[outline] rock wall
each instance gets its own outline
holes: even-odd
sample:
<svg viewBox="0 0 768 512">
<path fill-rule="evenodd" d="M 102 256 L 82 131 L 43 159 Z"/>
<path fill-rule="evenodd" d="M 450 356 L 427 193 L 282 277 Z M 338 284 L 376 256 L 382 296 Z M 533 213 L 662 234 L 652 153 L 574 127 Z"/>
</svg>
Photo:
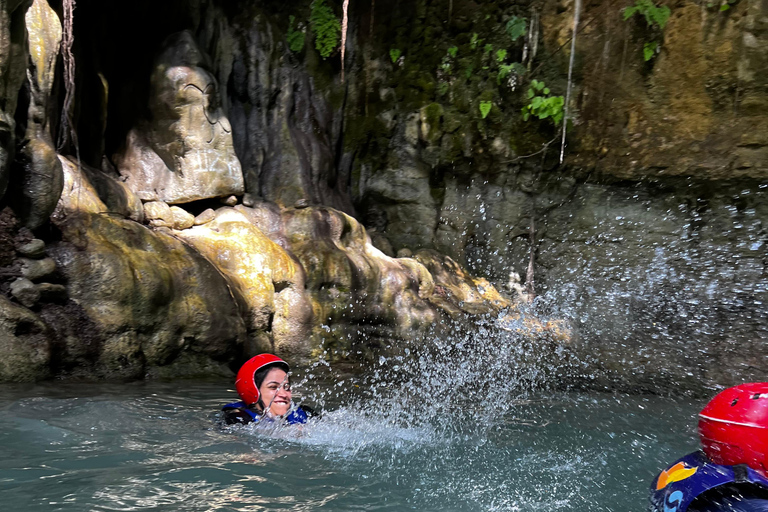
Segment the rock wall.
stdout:
<svg viewBox="0 0 768 512">
<path fill-rule="evenodd" d="M 564 163 L 559 162 L 562 124 L 538 115 L 534 103 L 566 95 L 574 3 L 554 1 L 387 0 L 351 3 L 343 83 L 338 49 L 325 59 L 314 49 L 310 3 L 175 0 L 160 4 L 139 0 L 116 10 L 105 4 L 77 6 L 73 31 L 79 96 L 72 120 L 80 141 L 56 147 L 64 84 L 51 79 L 59 3 L 1 1 L 1 34 L 0 186 L 11 168 L 17 169 L 4 199 L 20 222 L 3 230 L 10 246 L 0 291 L 41 319 L 40 330 L 68 310 L 92 334 L 86 350 L 71 326 L 54 330 L 47 367 L 31 377 L 80 371 L 123 377 L 204 372 L 268 349 L 296 358 L 370 356 L 456 322 L 478 317 L 501 328 L 525 321 L 526 333 L 561 342 L 573 338 L 564 326 L 520 315 L 519 304 L 536 299 L 527 309 L 540 317 L 567 318 L 578 327 L 578 341 L 571 344 L 586 385 L 652 390 L 701 389 L 765 377 L 766 244 L 764 108 L 764 6 L 755 0 L 727 4 L 727 10 L 678 1 L 664 29 L 647 27 L 641 15 L 623 19 L 621 5 L 601 0 L 585 5 L 577 38 Z M 35 280 L 24 276 L 21 248 L 35 238 L 45 241 L 42 257 L 55 259 L 55 269 Z M 146 38 L 128 28 L 137 22 L 146 25 Z M 643 46 L 650 41 L 658 48 L 644 61 Z M 88 279 L 92 268 L 103 268 L 98 279 Z"/>
</svg>

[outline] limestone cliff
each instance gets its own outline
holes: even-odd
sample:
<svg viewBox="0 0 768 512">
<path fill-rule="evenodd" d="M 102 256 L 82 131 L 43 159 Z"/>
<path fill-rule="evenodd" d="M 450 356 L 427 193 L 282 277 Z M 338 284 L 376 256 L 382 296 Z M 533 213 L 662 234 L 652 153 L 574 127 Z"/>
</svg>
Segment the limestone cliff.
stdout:
<svg viewBox="0 0 768 512">
<path fill-rule="evenodd" d="M 497 326 L 520 325 L 519 303 L 532 300 L 538 315 L 568 318 L 580 331 L 573 349 L 585 382 L 638 389 L 700 388 L 765 377 L 768 370 L 763 341 L 768 287 L 765 195 L 767 181 L 764 5 L 754 0 L 709 5 L 683 1 L 667 4 L 670 16 L 662 26 L 624 13 L 633 4 L 603 0 L 584 4 L 571 56 L 575 2 L 552 0 L 352 0 L 342 83 L 339 47 L 324 57 L 316 50 L 312 2 L 190 0 L 82 3 L 67 25 L 69 2 L 0 0 L 0 186 L 11 183 L 3 201 L 12 208 L 2 232 L 10 249 L 1 291 L 45 320 L 69 308 L 92 335 L 93 350 L 78 348 L 73 328 L 59 328 L 49 349 L 67 362 L 35 375 L 90 368 L 107 376 L 186 371 L 181 364 L 211 372 L 210 361 L 229 362 L 260 350 L 277 350 L 301 358 L 332 350 L 340 357 L 386 349 L 454 320 L 479 315 Z M 54 57 L 74 37 L 75 80 L 52 80 Z M 528 332 L 544 331 L 551 341 L 571 338 L 560 326 L 531 319 Z M 34 258 L 13 253 L 37 237 L 47 249 Z M 563 121 L 567 112 L 564 161 L 560 163 Z M 64 100 L 73 86 L 77 92 L 73 108 Z M 337 17 L 341 2 L 327 1 Z M 8 306 L 8 319 L 23 317 Z"/>
</svg>

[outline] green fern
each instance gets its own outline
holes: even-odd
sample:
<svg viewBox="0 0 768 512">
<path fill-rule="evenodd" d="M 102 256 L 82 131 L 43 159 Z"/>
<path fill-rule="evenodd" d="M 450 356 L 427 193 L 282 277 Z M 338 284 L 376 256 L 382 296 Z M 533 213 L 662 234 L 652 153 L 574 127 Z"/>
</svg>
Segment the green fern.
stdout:
<svg viewBox="0 0 768 512">
<path fill-rule="evenodd" d="M 647 62 L 651 60 L 655 55 L 657 51 L 658 47 L 658 43 L 654 41 L 650 42 L 645 42 L 643 49 L 644 60 Z"/>
<path fill-rule="evenodd" d="M 329 57 L 337 47 L 339 40 L 341 29 L 341 24 L 334 14 L 332 8 L 325 4 L 325 0 L 313 0 L 311 5 L 310 24 L 312 30 L 315 35 L 315 47 L 323 58 Z"/>
<path fill-rule="evenodd" d="M 481 101 L 479 104 L 479 109 L 483 120 L 487 117 L 491 110 L 492 106 L 492 101 Z"/>
<path fill-rule="evenodd" d="M 289 18 L 289 23 L 288 30 L 286 35 L 289 47 L 292 52 L 296 53 L 302 50 L 304 46 L 305 42 L 305 34 L 303 30 L 298 29 L 298 30 L 294 28 L 295 18 L 292 14 Z"/>
<path fill-rule="evenodd" d="M 663 30 L 671 14 L 670 8 L 666 6 L 656 6 L 652 0 L 636 0 L 634 5 L 624 9 L 623 14 L 623 18 L 625 21 L 634 15 L 639 14 L 645 17 L 648 27 L 655 26 L 661 30 Z"/>
</svg>

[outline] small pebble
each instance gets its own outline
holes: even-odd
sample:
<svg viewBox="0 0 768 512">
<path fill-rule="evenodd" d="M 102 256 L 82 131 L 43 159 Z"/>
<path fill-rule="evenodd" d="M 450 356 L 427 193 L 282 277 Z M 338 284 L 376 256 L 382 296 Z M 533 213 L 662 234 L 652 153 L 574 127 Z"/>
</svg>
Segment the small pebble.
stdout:
<svg viewBox="0 0 768 512">
<path fill-rule="evenodd" d="M 37 281 L 54 273 L 56 269 L 56 264 L 52 258 L 46 258 L 38 260 L 24 258 L 20 258 L 22 265 L 22 276 L 32 281 Z"/>
<path fill-rule="evenodd" d="M 173 218 L 173 229 L 180 230 L 187 229 L 193 226 L 195 222 L 195 217 L 189 213 L 185 210 L 177 206 L 171 206 L 170 208 Z"/>
<path fill-rule="evenodd" d="M 216 219 L 216 214 L 214 210 L 210 208 L 208 208 L 198 215 L 194 220 L 194 225 L 198 226 L 206 224 Z"/>
<path fill-rule="evenodd" d="M 30 258 L 39 259 L 45 256 L 45 244 L 43 240 L 37 239 L 33 239 L 32 241 L 19 247 L 16 251 L 21 255 Z"/>
<path fill-rule="evenodd" d="M 238 201 L 236 196 L 233 195 L 225 198 L 221 198 L 221 203 L 227 206 L 233 207 L 237 205 Z"/>
<path fill-rule="evenodd" d="M 23 306 L 30 308 L 34 306 L 40 299 L 40 292 L 30 280 L 25 278 L 17 278 L 10 286 L 11 295 L 19 301 Z"/>
</svg>

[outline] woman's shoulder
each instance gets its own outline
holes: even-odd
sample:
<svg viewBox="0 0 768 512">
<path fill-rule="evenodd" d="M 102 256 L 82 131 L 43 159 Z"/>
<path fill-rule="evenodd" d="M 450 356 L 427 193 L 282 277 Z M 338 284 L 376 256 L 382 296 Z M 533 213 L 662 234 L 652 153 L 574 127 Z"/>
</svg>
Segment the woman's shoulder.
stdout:
<svg viewBox="0 0 768 512">
<path fill-rule="evenodd" d="M 222 422 L 227 425 L 246 424 L 260 420 L 260 415 L 255 411 L 247 406 L 242 401 L 229 403 L 222 407 Z M 312 408 L 304 405 L 300 405 L 285 417 L 285 421 L 289 424 L 301 424 L 305 423 L 311 418 L 318 418 L 322 415 Z"/>
<path fill-rule="evenodd" d="M 298 424 L 305 423 L 311 418 L 319 418 L 320 414 L 313 409 L 304 405 L 300 405 L 286 417 L 286 421 L 290 424 Z"/>
<path fill-rule="evenodd" d="M 240 401 L 227 404 L 221 408 L 223 413 L 222 418 L 223 422 L 228 425 L 239 424 L 245 424 L 253 422 L 258 418 L 258 414 L 246 406 L 244 402 Z"/>
</svg>

